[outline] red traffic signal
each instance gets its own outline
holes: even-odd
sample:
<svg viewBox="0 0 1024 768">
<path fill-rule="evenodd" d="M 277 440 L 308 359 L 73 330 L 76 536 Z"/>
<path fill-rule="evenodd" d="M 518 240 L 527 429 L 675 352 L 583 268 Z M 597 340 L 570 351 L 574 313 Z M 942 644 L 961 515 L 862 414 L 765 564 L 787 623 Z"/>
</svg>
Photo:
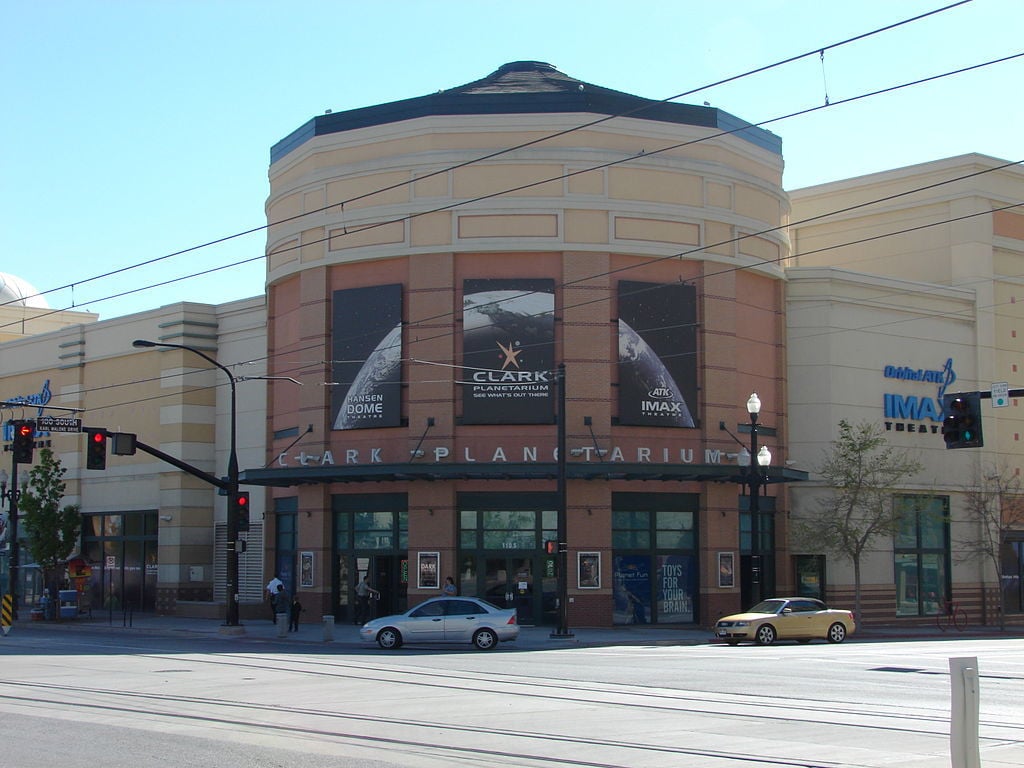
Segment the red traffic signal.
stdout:
<svg viewBox="0 0 1024 768">
<path fill-rule="evenodd" d="M 33 459 L 34 442 L 35 422 L 31 421 L 14 421 L 14 434 L 11 448 L 14 462 L 27 464 L 32 463 Z"/>
<path fill-rule="evenodd" d="M 231 496 L 231 504 L 232 510 L 236 517 L 238 531 L 248 531 L 250 526 L 250 492 L 238 491 Z"/>
<path fill-rule="evenodd" d="M 86 455 L 86 468 L 92 470 L 106 470 L 107 446 L 107 433 L 105 429 L 101 428 L 86 428 L 84 430 L 87 436 Z"/>
</svg>

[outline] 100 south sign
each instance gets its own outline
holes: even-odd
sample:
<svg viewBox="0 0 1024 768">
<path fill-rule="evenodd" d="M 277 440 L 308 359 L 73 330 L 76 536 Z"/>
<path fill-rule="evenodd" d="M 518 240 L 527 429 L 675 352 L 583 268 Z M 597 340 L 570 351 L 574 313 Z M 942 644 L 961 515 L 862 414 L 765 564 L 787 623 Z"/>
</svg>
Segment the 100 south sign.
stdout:
<svg viewBox="0 0 1024 768">
<path fill-rule="evenodd" d="M 957 377 L 954 371 L 952 358 L 948 358 L 942 369 L 927 369 L 908 366 L 886 365 L 883 370 L 883 375 L 887 379 L 925 384 L 935 386 L 935 396 L 907 395 L 887 392 L 882 395 L 885 431 L 929 433 L 938 433 L 943 418 L 942 399 L 947 390 L 955 381 Z"/>
</svg>

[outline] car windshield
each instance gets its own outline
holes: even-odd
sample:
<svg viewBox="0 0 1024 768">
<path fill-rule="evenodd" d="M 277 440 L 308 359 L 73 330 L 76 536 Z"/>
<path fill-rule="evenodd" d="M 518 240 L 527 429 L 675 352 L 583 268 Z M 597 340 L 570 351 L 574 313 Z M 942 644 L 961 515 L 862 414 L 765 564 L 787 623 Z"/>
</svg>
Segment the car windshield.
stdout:
<svg viewBox="0 0 1024 768">
<path fill-rule="evenodd" d="M 752 613 L 779 614 L 786 602 L 786 601 L 777 599 L 763 600 L 748 610 Z"/>
</svg>

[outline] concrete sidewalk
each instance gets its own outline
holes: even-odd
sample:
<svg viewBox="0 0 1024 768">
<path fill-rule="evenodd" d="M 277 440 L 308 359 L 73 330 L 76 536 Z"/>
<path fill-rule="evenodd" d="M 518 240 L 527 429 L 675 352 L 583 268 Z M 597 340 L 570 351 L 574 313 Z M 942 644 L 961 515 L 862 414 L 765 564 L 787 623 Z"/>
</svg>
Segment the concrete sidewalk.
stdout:
<svg viewBox="0 0 1024 768">
<path fill-rule="evenodd" d="M 368 647 L 359 640 L 359 626 L 330 621 L 302 622 L 297 632 L 283 632 L 267 619 L 246 620 L 236 627 L 225 626 L 223 620 L 137 614 L 129 616 L 118 613 L 107 615 L 94 614 L 91 618 L 85 617 L 70 620 L 42 622 L 19 620 L 10 631 L 31 633 L 38 630 L 57 630 L 67 632 L 96 632 L 146 634 L 185 638 L 191 637 L 220 638 L 230 643 L 269 642 L 285 644 L 311 644 Z M 632 625 L 611 628 L 572 627 L 568 637 L 552 636 L 555 628 L 544 626 L 523 626 L 517 641 L 503 646 L 527 650 L 585 647 L 639 645 L 660 646 L 718 644 L 711 630 L 693 626 L 673 626 Z M 919 626 L 874 626 L 858 630 L 847 642 L 865 642 L 889 640 L 960 639 L 983 637 L 1024 637 L 1024 628 L 1012 627 L 1003 632 L 997 627 L 969 627 L 962 632 L 952 631 L 943 632 L 933 625 Z"/>
</svg>

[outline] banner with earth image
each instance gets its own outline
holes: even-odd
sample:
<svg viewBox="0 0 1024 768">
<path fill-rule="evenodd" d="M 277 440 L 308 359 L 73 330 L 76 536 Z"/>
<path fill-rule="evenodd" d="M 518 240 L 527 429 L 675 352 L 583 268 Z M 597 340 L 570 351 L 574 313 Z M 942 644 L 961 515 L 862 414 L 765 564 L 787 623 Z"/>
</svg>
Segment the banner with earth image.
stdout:
<svg viewBox="0 0 1024 768">
<path fill-rule="evenodd" d="M 337 290 L 332 294 L 332 423 L 335 430 L 399 426 L 401 416 L 402 288 L 400 284 L 385 285 Z"/>
<path fill-rule="evenodd" d="M 628 281 L 618 283 L 618 317 L 619 423 L 623 425 L 657 426 L 693 428 L 695 424 L 691 409 L 696 405 L 697 379 L 696 341 L 696 288 L 682 283 L 664 284 Z"/>
</svg>

